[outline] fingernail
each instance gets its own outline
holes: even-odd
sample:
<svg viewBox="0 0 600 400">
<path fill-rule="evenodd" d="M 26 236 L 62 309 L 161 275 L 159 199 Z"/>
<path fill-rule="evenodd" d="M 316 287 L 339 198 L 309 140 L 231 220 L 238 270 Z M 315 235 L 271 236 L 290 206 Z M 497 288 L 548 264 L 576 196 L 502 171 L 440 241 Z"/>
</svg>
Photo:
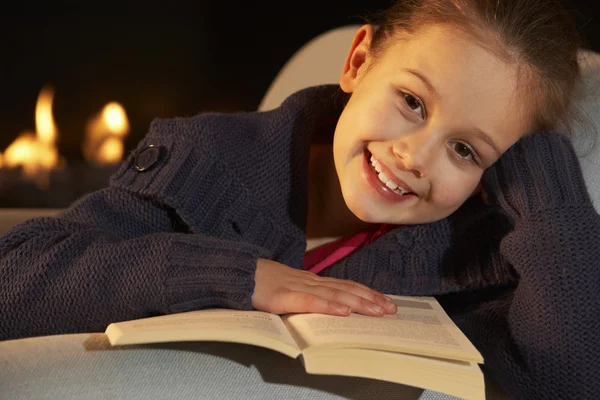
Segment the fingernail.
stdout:
<svg viewBox="0 0 600 400">
<path fill-rule="evenodd" d="M 382 314 L 383 312 L 383 307 L 376 305 L 372 305 L 370 308 L 372 312 L 376 313 L 377 314 Z"/>
<path fill-rule="evenodd" d="M 347 306 L 337 306 L 336 309 L 337 312 L 341 314 L 349 314 L 350 312 L 350 308 Z"/>
</svg>

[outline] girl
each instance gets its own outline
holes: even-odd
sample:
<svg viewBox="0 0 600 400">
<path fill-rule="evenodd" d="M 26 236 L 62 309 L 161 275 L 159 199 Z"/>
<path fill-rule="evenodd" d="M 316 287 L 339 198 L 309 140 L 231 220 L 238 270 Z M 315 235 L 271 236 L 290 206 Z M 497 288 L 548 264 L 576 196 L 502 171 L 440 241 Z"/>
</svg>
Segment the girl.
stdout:
<svg viewBox="0 0 600 400">
<path fill-rule="evenodd" d="M 600 394 L 600 345 L 595 332 L 600 323 L 599 217 L 590 201 L 569 139 L 551 132 L 565 116 L 579 76 L 576 29 L 555 0 L 412 0 L 396 2 L 378 23 L 378 30 L 367 24 L 357 31 L 344 64 L 339 85 L 312 87 L 293 94 L 276 110 L 261 113 L 203 114 L 194 117 L 154 121 L 144 139 L 116 173 L 107 188 L 80 199 L 56 218 L 33 219 L 15 228 L 0 241 L 1 338 L 103 330 L 110 322 L 211 307 L 252 308 L 278 313 L 319 312 L 342 315 L 354 312 L 377 316 L 395 312 L 395 307 L 382 293 L 436 296 L 485 358 L 487 367 L 505 391 L 515 398 L 593 398 Z M 306 237 L 345 237 L 305 255 Z"/>
</svg>

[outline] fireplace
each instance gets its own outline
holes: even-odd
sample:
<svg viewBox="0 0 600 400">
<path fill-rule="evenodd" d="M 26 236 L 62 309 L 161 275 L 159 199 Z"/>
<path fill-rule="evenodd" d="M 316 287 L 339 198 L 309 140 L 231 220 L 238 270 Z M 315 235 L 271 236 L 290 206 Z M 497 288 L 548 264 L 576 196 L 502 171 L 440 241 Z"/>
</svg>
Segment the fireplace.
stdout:
<svg viewBox="0 0 600 400">
<path fill-rule="evenodd" d="M 94 115 L 90 116 L 82 133 L 81 152 L 83 159 L 70 161 L 60 154 L 57 145 L 61 129 L 56 125 L 52 108 L 55 91 L 53 87 L 46 85 L 40 90 L 35 109 L 35 129 L 31 131 L 24 131 L 16 137 L 0 155 L 0 208 L 63 208 L 84 194 L 106 186 L 110 175 L 115 171 L 122 159 L 125 151 L 124 141 L 130 130 L 129 123 L 125 109 L 118 102 L 109 102 Z"/>
</svg>

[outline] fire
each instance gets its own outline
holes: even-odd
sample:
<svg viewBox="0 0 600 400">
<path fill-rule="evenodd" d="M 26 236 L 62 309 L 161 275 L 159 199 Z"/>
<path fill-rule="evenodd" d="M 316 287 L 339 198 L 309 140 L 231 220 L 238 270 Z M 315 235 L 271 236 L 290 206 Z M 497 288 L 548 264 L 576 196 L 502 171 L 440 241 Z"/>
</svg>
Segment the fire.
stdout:
<svg viewBox="0 0 600 400">
<path fill-rule="evenodd" d="M 98 159 L 103 160 L 107 162 L 113 162 L 116 160 L 121 160 L 124 150 L 123 142 L 117 138 L 113 137 L 108 137 L 102 144 L 99 149 L 97 153 Z"/>
<path fill-rule="evenodd" d="M 50 174 L 53 169 L 62 169 L 66 164 L 56 148 L 58 133 L 52 111 L 54 96 L 54 91 L 52 87 L 46 85 L 39 93 L 35 110 L 35 132 L 25 132 L 18 136 L 6 149 L 4 154 L 0 153 L 0 168 L 13 168 L 20 167 L 25 178 L 36 183 L 39 188 L 44 189 L 48 187 Z M 119 103 L 111 102 L 104 106 L 100 113 L 90 119 L 87 125 L 83 148 L 83 154 L 89 163 L 97 165 L 107 165 L 121 162 L 124 151 L 124 139 L 129 132 L 130 128 L 128 119 L 124 109 Z"/>
<path fill-rule="evenodd" d="M 35 118 L 37 138 L 39 142 L 49 145 L 53 145 L 57 137 L 57 131 L 52 112 L 52 107 L 54 96 L 54 92 L 51 88 L 47 87 L 41 90 L 36 106 Z"/>
<path fill-rule="evenodd" d="M 2 157 L 2 167 L 16 167 L 21 166 L 25 178 L 32 180 L 39 186 L 43 188 L 48 185 L 49 170 L 58 167 L 61 161 L 55 145 L 58 133 L 52 113 L 52 107 L 54 96 L 54 90 L 49 86 L 42 88 L 38 98 L 35 111 L 36 133 L 24 132 L 8 146 Z"/>
<path fill-rule="evenodd" d="M 102 112 L 102 116 L 106 124 L 109 131 L 113 134 L 123 136 L 129 132 L 129 125 L 127 117 L 125 111 L 121 105 L 115 102 L 111 102 L 105 106 Z"/>
<path fill-rule="evenodd" d="M 5 163 L 7 167 L 14 167 L 20 165 L 22 166 L 27 177 L 33 177 L 37 174 L 45 170 L 49 170 L 57 166 L 59 161 L 58 153 L 56 149 L 41 142 L 35 134 L 26 132 L 20 135 L 5 151 Z"/>
<path fill-rule="evenodd" d="M 100 165 L 104 165 L 113 164 L 122 160 L 124 149 L 123 139 L 129 132 L 129 124 L 127 116 L 124 109 L 119 103 L 111 102 L 106 105 L 99 114 L 98 114 L 89 121 L 86 130 L 86 138 L 83 147 L 83 153 L 87 161 L 93 164 Z"/>
</svg>

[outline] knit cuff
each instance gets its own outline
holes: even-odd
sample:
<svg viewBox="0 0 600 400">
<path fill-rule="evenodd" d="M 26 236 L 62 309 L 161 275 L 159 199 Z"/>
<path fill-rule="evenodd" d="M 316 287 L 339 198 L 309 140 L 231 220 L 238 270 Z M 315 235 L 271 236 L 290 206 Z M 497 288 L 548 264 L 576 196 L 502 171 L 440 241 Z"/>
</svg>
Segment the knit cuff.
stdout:
<svg viewBox="0 0 600 400">
<path fill-rule="evenodd" d="M 591 202 L 587 191 L 578 160 L 571 143 L 564 135 L 546 132 L 528 136 L 520 140 L 512 147 L 491 167 L 484 173 L 482 181 L 484 189 L 492 203 L 497 203 L 511 216 L 516 219 L 520 219 L 526 216 L 551 209 L 563 207 L 591 206 Z"/>
<path fill-rule="evenodd" d="M 164 272 L 164 296 L 168 310 L 172 313 L 215 307 L 250 310 L 252 306 L 251 297 L 253 293 L 255 284 L 254 279 L 257 261 L 261 249 L 245 243 L 223 240 L 194 234 L 177 236 L 172 241 Z"/>
</svg>

